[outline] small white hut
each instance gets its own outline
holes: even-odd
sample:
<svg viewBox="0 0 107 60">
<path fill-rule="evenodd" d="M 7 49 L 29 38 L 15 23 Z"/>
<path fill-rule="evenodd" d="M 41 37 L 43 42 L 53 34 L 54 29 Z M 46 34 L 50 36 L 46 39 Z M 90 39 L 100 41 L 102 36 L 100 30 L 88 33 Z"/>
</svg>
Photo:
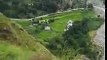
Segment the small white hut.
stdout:
<svg viewBox="0 0 107 60">
<path fill-rule="evenodd" d="M 52 29 L 50 28 L 48 20 L 45 20 L 44 29 L 44 30 L 49 31 Z"/>
<path fill-rule="evenodd" d="M 51 29 L 50 26 L 45 26 L 45 30 L 48 31 L 52 30 Z"/>
</svg>

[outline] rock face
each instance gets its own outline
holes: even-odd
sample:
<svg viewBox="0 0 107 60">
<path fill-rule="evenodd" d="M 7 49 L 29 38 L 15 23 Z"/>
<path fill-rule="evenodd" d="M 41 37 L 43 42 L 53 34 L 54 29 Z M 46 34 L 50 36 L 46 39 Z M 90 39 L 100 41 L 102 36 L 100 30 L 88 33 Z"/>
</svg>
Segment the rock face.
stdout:
<svg viewBox="0 0 107 60">
<path fill-rule="evenodd" d="M 77 59 L 73 58 L 75 59 L 73 60 L 91 60 L 88 58 L 84 55 L 80 55 L 75 58 Z"/>
<path fill-rule="evenodd" d="M 87 0 L 88 3 L 91 3 L 96 6 L 103 7 L 104 8 L 105 7 L 103 1 L 101 0 Z"/>
<path fill-rule="evenodd" d="M 80 59 L 81 60 L 88 60 L 90 59 L 85 56 L 83 54 Z"/>
<path fill-rule="evenodd" d="M 98 29 L 96 34 L 97 34 L 94 39 L 94 42 L 98 44 L 96 45 L 98 45 L 104 48 L 105 40 L 104 41 L 105 37 L 105 23 Z"/>
<path fill-rule="evenodd" d="M 64 0 L 63 3 L 63 4 L 67 4 L 71 6 L 72 6 L 72 4 L 73 0 Z"/>
<path fill-rule="evenodd" d="M 104 50 L 104 54 L 102 58 L 102 60 L 105 60 L 105 22 L 97 31 L 96 36 L 94 38 L 94 43 L 98 45 L 99 46 L 101 46 Z"/>
<path fill-rule="evenodd" d="M 105 60 L 105 22 L 104 23 L 99 29 L 98 29 L 95 37 L 94 38 L 95 45 L 96 43 L 97 45 L 102 47 L 104 50 L 104 54 L 101 60 Z M 105 6 L 103 3 L 103 1 L 99 0 L 88 0 L 88 3 L 92 3 L 94 6 L 94 11 L 95 11 L 97 15 L 99 15 L 103 18 L 104 18 L 105 21 Z"/>
</svg>

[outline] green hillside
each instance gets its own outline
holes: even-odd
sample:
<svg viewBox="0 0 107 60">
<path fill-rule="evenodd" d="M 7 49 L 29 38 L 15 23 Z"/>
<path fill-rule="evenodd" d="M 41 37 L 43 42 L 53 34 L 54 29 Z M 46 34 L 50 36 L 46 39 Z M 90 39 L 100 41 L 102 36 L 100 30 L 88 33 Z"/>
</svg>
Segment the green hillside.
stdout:
<svg viewBox="0 0 107 60">
<path fill-rule="evenodd" d="M 37 20 L 41 21 L 43 20 L 47 20 L 54 19 L 54 22 L 50 23 L 49 26 L 53 29 L 49 31 L 45 31 L 44 29 L 41 29 L 41 25 L 36 27 L 37 26 L 31 26 L 31 21 L 27 20 L 19 19 L 20 20 L 15 20 L 15 22 L 19 23 L 27 32 L 36 38 L 40 42 L 50 50 L 54 55 L 58 57 L 62 60 L 75 60 L 79 59 L 83 60 L 84 57 L 82 59 L 81 56 L 89 57 L 88 58 L 91 60 L 95 60 L 99 59 L 100 60 L 101 52 L 101 48 L 93 44 L 92 40 L 94 36 L 96 30 L 100 27 L 103 22 L 103 21 L 99 16 L 98 18 L 92 10 L 84 10 L 78 9 L 80 10 L 75 10 L 66 12 L 58 13 L 49 14 L 49 16 L 45 17 L 42 18 L 42 20 L 39 18 L 35 19 L 35 21 Z M 74 21 L 73 26 L 69 31 L 65 32 L 64 31 L 65 26 L 66 28 L 67 22 L 70 20 Z"/>
<path fill-rule="evenodd" d="M 105 31 L 103 31 L 104 23 L 105 22 L 103 12 L 101 15 L 101 11 L 105 12 L 104 10 L 105 0 L 60 0 L 0 0 L 0 60 L 102 60 L 102 58 L 104 54 L 104 50 L 103 46 L 101 47 L 99 43 L 101 42 L 101 46 L 104 42 L 103 37 Z"/>
<path fill-rule="evenodd" d="M 0 15 L 0 60 L 56 60 L 54 56 L 42 45 L 34 38 L 25 31 L 21 26 L 14 22 L 10 21 L 10 19 L 1 14 Z"/>
</svg>

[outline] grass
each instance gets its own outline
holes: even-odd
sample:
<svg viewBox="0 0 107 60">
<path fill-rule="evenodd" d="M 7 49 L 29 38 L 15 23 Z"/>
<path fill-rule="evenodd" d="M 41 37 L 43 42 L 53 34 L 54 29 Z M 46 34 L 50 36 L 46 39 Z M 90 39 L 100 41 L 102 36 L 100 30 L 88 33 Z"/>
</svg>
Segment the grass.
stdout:
<svg viewBox="0 0 107 60">
<path fill-rule="evenodd" d="M 94 31 L 91 31 L 88 33 L 90 37 L 94 37 L 94 36 L 96 32 L 97 31 L 92 30 Z"/>
<path fill-rule="evenodd" d="M 20 47 L 16 46 L 6 43 L 0 43 L 0 60 L 28 60 L 32 55 L 33 54 L 35 53 L 32 51 L 26 50 L 22 50 Z"/>
<path fill-rule="evenodd" d="M 57 59 L 54 59 L 55 57 L 54 58 L 51 58 L 51 56 L 50 55 L 48 55 L 48 53 L 45 50 L 44 53 L 43 52 L 35 52 L 28 49 L 24 49 L 18 46 L 15 46 L 16 45 L 9 44 L 5 42 L 4 43 L 0 43 L 0 60 L 57 60 Z M 49 56 L 50 56 L 50 57 Z"/>
<path fill-rule="evenodd" d="M 28 22 L 26 22 L 22 20 L 20 23 L 20 21 L 16 21 L 19 23 L 23 26 L 29 26 L 30 22 L 26 21 Z"/>
<path fill-rule="evenodd" d="M 91 18 L 88 24 L 91 31 L 92 30 L 97 30 L 103 23 L 103 19 L 99 18 Z"/>
<path fill-rule="evenodd" d="M 53 58 L 57 58 L 53 56 L 48 49 L 47 49 L 42 45 L 33 37 L 26 32 L 20 25 L 14 22 L 9 20 L 10 19 L 4 16 L 5 15 L 0 15 L 0 60 L 30 60 L 29 58 L 32 58 L 32 54 L 33 56 L 34 54 L 34 59 L 43 60 L 57 60 Z M 38 57 L 35 56 L 37 55 Z M 34 60 L 32 59 L 30 59 L 32 60 Z"/>
</svg>

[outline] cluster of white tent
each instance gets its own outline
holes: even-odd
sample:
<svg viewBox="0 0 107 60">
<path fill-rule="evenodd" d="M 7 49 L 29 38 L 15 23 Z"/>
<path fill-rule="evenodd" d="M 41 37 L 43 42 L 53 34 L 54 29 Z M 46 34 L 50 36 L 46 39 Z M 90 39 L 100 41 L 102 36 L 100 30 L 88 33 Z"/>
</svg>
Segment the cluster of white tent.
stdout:
<svg viewBox="0 0 107 60">
<path fill-rule="evenodd" d="M 73 23 L 72 19 L 71 21 L 70 19 L 67 23 L 67 25 L 65 29 L 63 30 L 65 31 L 69 30 L 70 27 L 72 27 Z"/>
</svg>

